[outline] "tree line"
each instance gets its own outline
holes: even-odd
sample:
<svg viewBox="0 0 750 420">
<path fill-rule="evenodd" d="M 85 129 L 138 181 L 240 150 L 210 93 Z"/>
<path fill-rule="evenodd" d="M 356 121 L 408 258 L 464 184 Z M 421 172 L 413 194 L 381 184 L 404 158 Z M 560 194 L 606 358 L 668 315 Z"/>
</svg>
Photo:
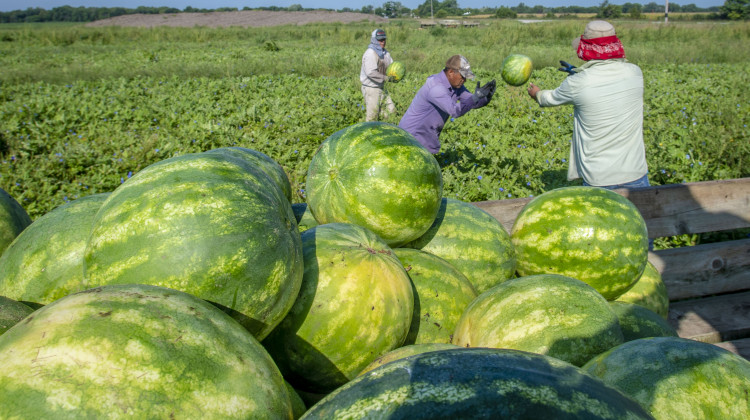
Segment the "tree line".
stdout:
<svg viewBox="0 0 750 420">
<path fill-rule="evenodd" d="M 427 0 L 413 10 L 396 1 L 388 1 L 377 7 L 370 5 L 357 9 L 346 7 L 340 10 L 303 8 L 299 3 L 286 7 L 275 6 L 250 8 L 246 7 L 240 10 L 296 11 L 327 10 L 341 12 L 356 12 L 377 15 L 392 18 L 404 17 L 439 18 L 450 16 L 493 15 L 499 18 L 514 18 L 521 14 L 542 14 L 549 17 L 571 15 L 581 13 L 596 13 L 599 17 L 614 18 L 625 16 L 638 19 L 643 13 L 664 13 L 665 5 L 652 2 L 645 4 L 627 2 L 621 5 L 612 4 L 607 0 L 598 6 L 585 7 L 577 6 L 546 7 L 541 5 L 529 6 L 522 2 L 512 7 L 460 8 L 457 0 Z M 131 14 L 156 14 L 235 11 L 240 9 L 226 7 L 214 9 L 201 9 L 188 6 L 182 10 L 170 7 L 154 7 L 140 6 L 135 8 L 115 7 L 81 7 L 61 6 L 48 10 L 41 8 L 31 8 L 0 13 L 0 23 L 72 22 L 87 22 Z M 698 12 L 709 13 L 708 19 L 750 20 L 750 0 L 726 0 L 723 6 L 700 8 L 693 3 L 684 5 L 669 2 L 669 12 Z"/>
</svg>

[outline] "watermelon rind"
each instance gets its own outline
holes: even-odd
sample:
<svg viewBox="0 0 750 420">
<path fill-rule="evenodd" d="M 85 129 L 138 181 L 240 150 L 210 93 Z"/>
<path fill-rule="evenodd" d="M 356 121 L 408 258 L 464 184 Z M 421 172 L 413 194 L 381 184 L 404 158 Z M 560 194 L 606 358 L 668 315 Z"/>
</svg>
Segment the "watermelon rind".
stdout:
<svg viewBox="0 0 750 420">
<path fill-rule="evenodd" d="M 498 220 L 475 205 L 452 198 L 443 198 L 437 215 L 431 227 L 420 237 L 402 246 L 422 250 L 443 258 L 467 277 L 479 294 L 493 286 L 514 277 L 516 264 L 515 251 L 509 234 Z"/>
<path fill-rule="evenodd" d="M 40 217 L 20 234 L 0 258 L 0 294 L 16 300 L 35 303 L 43 305 L 48 304 L 71 293 L 83 290 L 83 261 L 85 248 L 96 214 L 110 193 L 99 193 L 79 198 L 56 208 Z"/>
<path fill-rule="evenodd" d="M 306 182 L 308 206 L 319 224 L 336 223 L 349 223 L 363 226 L 378 235 L 391 247 L 396 247 L 419 237 L 430 228 L 438 212 L 442 196 L 442 176 L 440 167 L 434 156 L 406 131 L 394 125 L 380 122 L 365 122 L 350 126 L 336 132 L 326 139 L 313 157 L 308 170 Z"/>
<path fill-rule="evenodd" d="M 167 159 L 144 168 L 113 191 L 96 216 L 84 255 L 84 286 L 89 287 L 111 284 L 140 283 L 172 288 L 186 292 L 214 303 L 232 316 L 259 339 L 265 337 L 282 319 L 293 303 L 302 279 L 301 241 L 290 203 L 266 174 L 248 163 L 227 153 L 193 153 Z"/>
<path fill-rule="evenodd" d="M 652 311 L 640 305 L 618 301 L 610 301 L 610 306 L 617 316 L 625 341 L 631 341 L 637 339 L 651 337 L 677 337 L 678 333 L 664 318 Z"/>
<path fill-rule="evenodd" d="M 643 273 L 637 282 L 631 288 L 614 300 L 640 305 L 658 314 L 665 319 L 667 319 L 669 310 L 669 295 L 665 284 L 662 279 L 661 275 L 654 265 L 648 261 Z"/>
<path fill-rule="evenodd" d="M 419 344 L 415 344 L 405 345 L 382 355 L 372 362 L 359 373 L 359 376 L 390 362 L 408 357 L 414 355 L 434 351 L 454 349 L 458 349 L 462 347 L 448 343 L 421 343 Z"/>
<path fill-rule="evenodd" d="M 31 314 L 34 310 L 28 306 L 22 303 L 4 296 L 0 296 L 0 335 L 3 334 L 13 326 Z"/>
<path fill-rule="evenodd" d="M 533 67 L 533 62 L 528 56 L 521 54 L 511 54 L 505 58 L 501 66 L 501 76 L 506 83 L 513 86 L 520 86 L 527 82 L 531 75 Z"/>
<path fill-rule="evenodd" d="M 516 269 L 519 276 L 526 276 L 538 274 L 558 274 L 578 279 L 592 286 L 608 300 L 614 300 L 630 288 L 641 276 L 646 266 L 648 255 L 648 236 L 645 221 L 636 206 L 626 198 L 612 191 L 603 188 L 582 186 L 560 188 L 546 192 L 534 198 L 525 205 L 517 217 L 511 230 L 511 238 L 517 257 Z"/>
<path fill-rule="evenodd" d="M 390 77 L 393 82 L 399 82 L 404 78 L 406 70 L 404 64 L 399 61 L 395 61 L 390 64 L 386 70 L 386 76 Z"/>
<path fill-rule="evenodd" d="M 552 357 L 505 349 L 454 349 L 422 353 L 391 362 L 358 377 L 335 391 L 309 409 L 301 419 L 322 419 L 444 419 L 652 419 L 650 415 L 635 401 L 578 368 Z"/>
<path fill-rule="evenodd" d="M 258 341 L 240 325 L 213 305 L 191 295 L 170 289 L 145 285 L 115 285 L 100 287 L 69 295 L 38 310 L 0 337 L 0 418 L 60 419 L 107 418 L 229 418 L 292 419 L 292 407 L 280 372 Z"/>
<path fill-rule="evenodd" d="M 250 164 L 256 167 L 262 171 L 272 179 L 282 192 L 285 197 L 291 202 L 292 198 L 292 188 L 288 177 L 284 169 L 279 163 L 269 156 L 259 151 L 243 147 L 233 146 L 235 147 L 225 147 L 213 149 L 204 153 L 225 153 L 238 158 L 246 160 Z"/>
<path fill-rule="evenodd" d="M 33 222 L 24 208 L 10 195 L 4 190 L 0 188 L 0 254 L 2 254 L 15 238 L 28 226 Z"/>
<path fill-rule="evenodd" d="M 699 419 L 750 419 L 750 361 L 736 354 L 712 344 L 676 337 L 655 337 L 630 341 L 597 356 L 583 366 L 584 370 L 635 399 L 656 418 L 668 420 Z"/>
<path fill-rule="evenodd" d="M 535 275 L 512 279 L 498 285 L 481 294 L 465 310 L 455 329 L 452 343 L 464 347 L 485 347 L 514 349 L 548 355 L 581 366 L 594 356 L 623 343 L 623 337 L 616 315 L 604 298 L 590 286 L 578 280 L 560 275 Z"/>
<path fill-rule="evenodd" d="M 393 250 L 403 265 L 413 285 L 414 297 L 414 312 L 412 316 L 410 328 L 404 344 L 441 343 L 450 343 L 455 326 L 465 309 L 477 297 L 477 292 L 465 276 L 446 261 L 430 253 L 414 249 L 404 248 L 397 248 Z"/>
<path fill-rule="evenodd" d="M 302 233 L 304 260 L 304 277 L 297 299 L 288 314 L 263 342 L 286 379 L 295 389 L 320 394 L 328 393 L 355 377 L 364 367 L 377 357 L 402 345 L 409 330 L 414 303 L 411 283 L 401 263 L 387 244 L 375 234 L 360 226 L 341 223 L 319 225 Z"/>
</svg>

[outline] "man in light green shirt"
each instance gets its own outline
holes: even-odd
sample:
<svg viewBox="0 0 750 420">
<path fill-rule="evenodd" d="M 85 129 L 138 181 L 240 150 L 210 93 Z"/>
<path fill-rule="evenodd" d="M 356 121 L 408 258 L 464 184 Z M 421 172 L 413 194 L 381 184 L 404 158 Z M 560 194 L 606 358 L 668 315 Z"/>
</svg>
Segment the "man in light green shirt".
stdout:
<svg viewBox="0 0 750 420">
<path fill-rule="evenodd" d="M 624 51 L 612 25 L 604 21 L 592 21 L 586 27 L 584 34 L 573 42 L 579 57 L 587 62 L 565 79 L 556 90 L 542 90 L 531 82 L 527 93 L 543 107 L 572 104 L 574 108 L 574 125 L 568 173 L 568 180 L 583 178 L 584 184 L 608 188 L 649 186 L 643 138 L 643 100 L 644 84 L 641 69 L 624 59 Z"/>
</svg>

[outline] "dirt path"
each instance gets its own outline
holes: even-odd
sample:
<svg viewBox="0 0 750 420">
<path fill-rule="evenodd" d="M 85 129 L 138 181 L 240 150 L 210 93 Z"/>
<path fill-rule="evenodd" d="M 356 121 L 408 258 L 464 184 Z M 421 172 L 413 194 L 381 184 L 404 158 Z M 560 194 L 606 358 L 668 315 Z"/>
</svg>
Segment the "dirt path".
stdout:
<svg viewBox="0 0 750 420">
<path fill-rule="evenodd" d="M 328 23 L 335 22 L 348 23 L 368 20 L 377 23 L 384 22 L 388 20 L 375 15 L 349 12 L 315 11 L 290 12 L 284 11 L 248 11 L 196 13 L 157 14 L 137 14 L 120 16 L 88 23 L 86 26 L 154 27 L 159 26 L 188 27 L 198 26 L 215 27 L 227 27 L 231 26 L 254 27 L 285 25 L 302 25 L 310 23 Z"/>
</svg>

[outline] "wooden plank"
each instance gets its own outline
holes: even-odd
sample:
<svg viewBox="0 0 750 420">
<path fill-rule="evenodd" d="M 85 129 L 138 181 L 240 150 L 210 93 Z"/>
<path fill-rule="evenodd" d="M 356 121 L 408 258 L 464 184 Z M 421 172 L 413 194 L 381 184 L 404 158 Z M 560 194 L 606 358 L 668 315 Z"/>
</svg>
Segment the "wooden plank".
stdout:
<svg viewBox="0 0 750 420">
<path fill-rule="evenodd" d="M 623 189 L 615 191 L 631 200 L 638 208 L 646 221 L 650 238 L 709 232 L 750 227 L 750 177 L 730 180 L 711 181 L 681 184 L 674 184 L 630 190 Z"/>
<path fill-rule="evenodd" d="M 676 329 L 680 337 L 687 338 L 709 343 L 717 343 L 750 338 L 750 292 L 745 292 L 707 298 L 674 302 L 670 303 L 670 308 L 668 318 L 669 323 Z"/>
<path fill-rule="evenodd" d="M 685 234 L 709 232 L 750 227 L 750 178 L 656 186 L 630 190 L 620 189 L 614 191 L 629 199 L 638 207 L 646 222 L 651 238 Z M 494 200 L 473 203 L 500 221 L 509 233 L 516 217 L 531 197 L 508 200 Z"/>
<path fill-rule="evenodd" d="M 670 300 L 679 300 L 746 290 L 750 290 L 750 238 L 732 241 L 661 250 L 649 253 L 649 260 L 662 275 L 662 279 L 666 285 Z"/>
<path fill-rule="evenodd" d="M 730 351 L 743 357 L 750 360 L 750 338 L 745 338 L 747 339 L 743 339 L 717 343 L 715 345 Z"/>
</svg>

